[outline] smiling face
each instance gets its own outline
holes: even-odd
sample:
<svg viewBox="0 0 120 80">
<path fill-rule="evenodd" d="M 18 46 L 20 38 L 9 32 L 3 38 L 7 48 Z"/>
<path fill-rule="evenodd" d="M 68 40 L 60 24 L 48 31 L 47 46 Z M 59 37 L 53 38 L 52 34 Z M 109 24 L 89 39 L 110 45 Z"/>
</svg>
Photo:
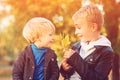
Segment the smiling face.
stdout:
<svg viewBox="0 0 120 80">
<path fill-rule="evenodd" d="M 55 27 L 53 23 L 49 20 L 45 18 L 40 17 L 36 17 L 31 19 L 26 23 L 26 24 L 23 30 L 23 35 L 28 42 L 32 44 L 35 44 L 38 48 L 47 47 L 51 47 L 51 43 L 52 43 L 54 39 Z"/>
<path fill-rule="evenodd" d="M 43 47 L 51 47 L 52 44 L 54 40 L 54 33 L 52 31 L 48 31 L 43 34 L 42 35 L 40 38 L 40 46 Z"/>
<path fill-rule="evenodd" d="M 40 44 L 42 48 L 42 43 L 39 42 L 42 41 L 43 43 L 42 38 L 44 41 L 49 40 L 49 39 L 49 35 L 53 35 L 54 32 L 55 34 L 55 27 L 51 21 L 45 18 L 40 17 L 36 17 L 31 19 L 26 23 L 26 24 L 23 30 L 23 35 L 24 37 L 28 42 L 33 44 L 33 42 L 36 46 L 40 47 Z M 44 40 L 44 36 L 46 38 L 48 38 L 48 39 Z"/>
<path fill-rule="evenodd" d="M 86 41 L 84 42 L 89 41 L 90 41 L 90 40 L 92 33 L 90 25 L 90 23 L 89 23 L 84 19 L 80 20 L 76 20 L 74 23 L 75 27 L 75 33 L 81 40 L 82 41 Z"/>
<path fill-rule="evenodd" d="M 75 34 L 79 37 L 81 41 L 86 42 L 88 42 L 96 40 L 99 34 L 99 31 L 97 29 L 97 25 L 95 23 L 89 22 L 84 18 L 77 20 L 74 21 L 75 29 Z"/>
<path fill-rule="evenodd" d="M 75 33 L 79 38 L 80 36 L 81 41 L 85 41 L 83 42 L 90 41 L 88 42 L 93 41 L 94 41 L 99 38 L 100 33 L 102 25 L 104 21 L 103 14 L 102 16 L 101 12 L 96 5 L 86 5 L 88 6 L 81 7 L 72 17 L 72 18 L 74 22 L 75 28 L 76 28 Z"/>
</svg>

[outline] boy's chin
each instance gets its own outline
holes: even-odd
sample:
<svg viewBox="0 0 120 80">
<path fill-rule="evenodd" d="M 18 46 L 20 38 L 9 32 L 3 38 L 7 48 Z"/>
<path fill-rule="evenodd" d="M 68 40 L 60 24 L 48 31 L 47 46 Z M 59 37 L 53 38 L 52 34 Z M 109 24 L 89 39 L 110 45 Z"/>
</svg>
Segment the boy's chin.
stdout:
<svg viewBox="0 0 120 80">
<path fill-rule="evenodd" d="M 50 44 L 45 47 L 50 48 L 51 48 L 51 44 Z"/>
<path fill-rule="evenodd" d="M 81 42 L 87 42 L 89 41 L 85 39 L 81 39 L 80 38 Z"/>
</svg>

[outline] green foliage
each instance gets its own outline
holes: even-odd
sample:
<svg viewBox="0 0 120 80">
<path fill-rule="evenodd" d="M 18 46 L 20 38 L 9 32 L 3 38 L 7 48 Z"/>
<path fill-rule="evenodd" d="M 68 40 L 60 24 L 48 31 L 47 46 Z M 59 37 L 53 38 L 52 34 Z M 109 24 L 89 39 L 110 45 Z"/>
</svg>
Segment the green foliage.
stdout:
<svg viewBox="0 0 120 80">
<path fill-rule="evenodd" d="M 69 47 L 70 46 L 70 42 L 71 42 L 69 38 L 69 35 L 61 34 L 59 35 L 55 35 L 55 42 L 52 46 L 52 47 L 55 51 L 57 55 L 59 60 L 62 60 L 63 56 L 63 51 L 64 49 Z"/>
<path fill-rule="evenodd" d="M 55 24 L 56 28 L 56 36 L 58 40 L 55 41 L 55 45 L 53 46 L 58 56 L 62 57 L 62 52 L 63 46 L 66 47 L 66 46 L 69 42 L 66 41 L 66 37 L 62 35 L 59 35 L 59 33 L 65 33 L 65 34 L 69 33 L 69 35 L 72 35 L 74 33 L 74 29 L 72 29 L 72 22 L 71 17 L 73 14 L 81 5 L 79 0 L 71 1 L 73 0 L 68 1 L 60 0 L 51 0 L 53 1 L 47 0 L 37 0 L 39 1 L 31 0 L 8 0 L 7 4 L 10 5 L 11 5 L 12 9 L 10 13 L 10 14 L 14 15 L 15 19 L 14 25 L 13 23 L 12 26 L 9 26 L 13 31 L 10 37 L 11 37 L 11 40 L 8 40 L 10 47 L 11 45 L 11 49 L 9 48 L 6 49 L 6 48 L 3 49 L 4 46 L 5 47 L 9 45 L 7 44 L 6 44 L 3 46 L 2 47 L 2 50 L 7 52 L 6 53 L 6 55 L 13 55 L 14 59 L 18 54 L 27 44 L 27 43 L 23 37 L 22 36 L 22 30 L 24 26 L 29 19 L 33 17 L 38 17 L 36 16 L 48 18 L 50 20 Z M 72 42 L 73 41 L 76 40 L 76 39 L 71 37 Z M 4 41 L 4 39 L 3 39 L 1 43 L 5 42 Z M 62 38 L 65 37 L 65 40 Z M 9 33 L 10 32 L 6 33 L 9 34 Z M 8 37 L 8 35 L 5 36 Z M 8 51 L 11 50 L 11 52 Z M 4 55 L 5 53 L 5 52 L 3 53 Z M 61 42 L 62 40 L 62 44 Z M 77 4 L 74 4 L 75 3 Z"/>
<path fill-rule="evenodd" d="M 68 48 L 71 42 L 70 41 L 68 33 L 61 41 L 61 45 L 63 49 Z M 60 34 L 60 36 L 61 36 L 61 35 Z"/>
<path fill-rule="evenodd" d="M 52 44 L 52 49 L 55 50 L 55 51 L 57 55 L 59 60 L 61 61 L 63 58 L 63 51 L 66 49 L 70 48 L 72 43 L 74 43 L 77 39 L 77 38 L 72 36 L 71 38 L 69 34 L 61 33 L 60 34 L 56 34 L 55 37 L 55 41 L 53 45 Z"/>
</svg>

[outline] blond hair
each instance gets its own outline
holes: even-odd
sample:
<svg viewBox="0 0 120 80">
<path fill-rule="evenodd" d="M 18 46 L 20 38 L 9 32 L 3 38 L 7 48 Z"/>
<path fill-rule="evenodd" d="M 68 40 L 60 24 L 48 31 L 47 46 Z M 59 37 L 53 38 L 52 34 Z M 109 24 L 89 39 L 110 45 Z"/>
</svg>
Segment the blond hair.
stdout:
<svg viewBox="0 0 120 80">
<path fill-rule="evenodd" d="M 85 18 L 88 22 L 92 22 L 97 24 L 98 26 L 98 30 L 101 30 L 102 25 L 104 21 L 104 20 L 103 16 L 101 12 L 97 6 L 93 4 L 92 4 L 85 6 L 79 9 L 72 17 L 72 18 L 74 21 Z"/>
<path fill-rule="evenodd" d="M 51 31 L 54 33 L 55 31 L 55 27 L 51 21 L 45 18 L 40 17 L 37 17 L 30 19 L 26 24 L 23 30 L 23 36 L 29 43 L 33 43 L 42 35 L 46 33 L 44 32 Z"/>
</svg>

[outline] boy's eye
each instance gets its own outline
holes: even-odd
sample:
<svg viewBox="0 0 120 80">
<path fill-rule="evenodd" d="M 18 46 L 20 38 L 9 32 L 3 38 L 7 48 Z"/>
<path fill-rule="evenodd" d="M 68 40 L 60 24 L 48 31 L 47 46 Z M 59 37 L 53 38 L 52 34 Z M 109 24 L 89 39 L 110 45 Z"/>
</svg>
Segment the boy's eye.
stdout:
<svg viewBox="0 0 120 80">
<path fill-rule="evenodd" d="M 81 27 L 77 27 L 77 29 L 81 29 Z"/>
<path fill-rule="evenodd" d="M 76 28 L 77 29 L 81 29 L 81 27 L 77 25 Z"/>
<path fill-rule="evenodd" d="M 52 36 L 54 34 L 49 34 L 49 36 Z"/>
</svg>

